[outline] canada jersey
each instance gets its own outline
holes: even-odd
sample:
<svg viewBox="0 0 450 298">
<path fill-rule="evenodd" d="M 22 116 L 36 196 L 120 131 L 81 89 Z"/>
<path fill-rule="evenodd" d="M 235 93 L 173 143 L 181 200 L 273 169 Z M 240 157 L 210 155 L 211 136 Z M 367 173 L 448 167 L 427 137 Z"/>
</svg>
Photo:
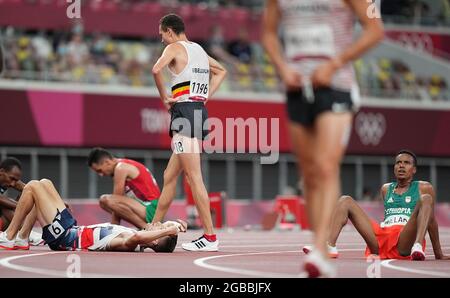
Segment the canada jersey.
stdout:
<svg viewBox="0 0 450 298">
<path fill-rule="evenodd" d="M 325 61 L 343 52 L 352 44 L 355 19 L 354 14 L 350 7 L 343 0 L 278 0 L 278 4 L 282 15 L 282 23 L 285 53 L 290 65 L 305 77 L 310 77 L 316 68 Z M 347 64 L 336 72 L 331 83 L 332 88 L 343 91 L 349 91 L 356 88 L 356 83 L 353 69 L 351 64 Z"/>
<path fill-rule="evenodd" d="M 410 218 L 420 197 L 419 185 L 419 181 L 412 181 L 410 186 L 408 190 L 404 193 L 400 195 L 395 193 L 395 191 L 397 184 L 396 182 L 391 183 L 389 186 L 384 199 L 384 221 L 379 225 L 382 227 L 386 227 L 396 225 L 405 225 Z"/>
</svg>

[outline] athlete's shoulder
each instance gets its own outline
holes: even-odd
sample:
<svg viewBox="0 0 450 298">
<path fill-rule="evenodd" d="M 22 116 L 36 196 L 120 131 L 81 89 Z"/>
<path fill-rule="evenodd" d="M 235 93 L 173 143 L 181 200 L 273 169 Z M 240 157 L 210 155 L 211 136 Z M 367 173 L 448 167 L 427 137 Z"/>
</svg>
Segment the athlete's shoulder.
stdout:
<svg viewBox="0 0 450 298">
<path fill-rule="evenodd" d="M 418 183 L 419 187 L 420 190 L 422 191 L 426 191 L 428 192 L 433 190 L 433 186 L 430 182 L 426 181 L 415 181 Z"/>
<path fill-rule="evenodd" d="M 170 51 L 177 52 L 185 48 L 184 47 L 181 43 L 182 42 L 175 42 L 173 43 L 172 43 L 166 46 L 165 51 Z"/>
<path fill-rule="evenodd" d="M 391 181 L 390 183 L 386 183 L 382 185 L 380 192 L 381 193 L 381 197 L 384 201 L 384 198 L 391 184 Z"/>
<path fill-rule="evenodd" d="M 393 185 L 393 182 L 389 182 L 384 184 L 383 184 L 381 188 L 382 190 L 382 191 L 386 192 L 387 190 L 391 185 L 392 183 Z"/>
<path fill-rule="evenodd" d="M 128 159 L 120 159 L 116 166 L 114 170 L 115 173 L 120 172 L 127 172 L 134 168 L 136 168 L 135 161 Z"/>
</svg>

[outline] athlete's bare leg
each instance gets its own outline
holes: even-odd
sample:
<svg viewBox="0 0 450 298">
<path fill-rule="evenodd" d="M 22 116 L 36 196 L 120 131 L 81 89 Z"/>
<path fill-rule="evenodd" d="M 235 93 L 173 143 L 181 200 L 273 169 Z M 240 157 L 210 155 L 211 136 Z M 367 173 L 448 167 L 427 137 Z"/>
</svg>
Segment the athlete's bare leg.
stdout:
<svg viewBox="0 0 450 298">
<path fill-rule="evenodd" d="M 159 197 L 157 208 L 154 217 L 152 221 L 153 223 L 157 222 L 161 222 L 164 218 L 176 194 L 177 178 L 181 174 L 182 168 L 177 154 L 173 153 L 164 172 L 164 183 L 160 198 Z"/>
<path fill-rule="evenodd" d="M 59 195 L 55 196 L 55 194 L 48 191 L 40 181 L 33 180 L 26 184 L 17 206 L 14 217 L 10 225 L 6 231 L 8 240 L 11 240 L 15 238 L 20 228 L 26 217 L 32 210 L 34 206 L 36 206 L 37 218 L 40 221 L 41 227 L 52 223 L 59 209 L 60 212 L 67 208 Z M 53 184 L 45 179 L 46 183 L 50 183 L 54 190 Z M 55 192 L 57 194 L 56 189 Z"/>
<path fill-rule="evenodd" d="M 131 198 L 125 196 L 111 195 L 103 195 L 100 199 L 100 205 L 104 210 L 114 214 L 116 222 L 111 222 L 114 224 L 119 224 L 121 219 L 125 220 L 136 226 L 137 228 L 141 229 L 145 228 L 146 224 L 146 208 L 141 204 L 135 200 Z"/>
<path fill-rule="evenodd" d="M 412 246 L 416 243 L 422 244 L 425 238 L 426 233 L 429 225 L 432 220 L 434 220 L 434 200 L 432 196 L 428 194 L 422 194 L 420 199 L 417 203 L 415 208 L 410 218 L 404 227 L 400 234 L 397 246 L 398 251 L 400 255 L 404 256 L 408 256 L 411 254 L 411 250 Z"/>
<path fill-rule="evenodd" d="M 200 153 L 194 149 L 198 147 L 198 140 L 194 138 L 183 137 L 183 146 L 192 148 L 191 152 L 195 153 L 184 153 L 178 154 L 183 170 L 189 180 L 189 182 L 202 224 L 205 234 L 214 235 L 214 231 L 210 209 L 210 204 L 208 194 L 204 184 L 201 169 L 201 162 Z"/>
<path fill-rule="evenodd" d="M 340 169 L 340 163 L 343 156 L 347 143 L 346 135 L 350 129 L 352 116 L 350 113 L 338 114 L 327 112 L 320 115 L 317 119 L 313 128 L 305 128 L 300 125 L 291 123 L 290 127 L 293 143 L 294 151 L 299 161 L 304 180 L 305 194 L 307 202 L 308 218 L 311 222 L 315 234 L 314 245 L 324 256 L 328 256 L 326 242 L 329 235 L 329 227 L 331 223 L 331 217 L 336 205 L 336 200 L 340 195 L 340 181 L 339 177 Z"/>
<path fill-rule="evenodd" d="M 36 207 L 37 206 L 34 206 L 30 213 L 27 216 L 19 232 L 18 236 L 22 239 L 28 239 L 36 221 L 42 222 L 42 219 L 38 219 L 38 213 Z M 39 182 L 52 197 L 56 198 L 60 197 L 56 190 L 52 182 L 48 179 L 43 179 L 39 181 Z"/>
<path fill-rule="evenodd" d="M 31 211 L 27 216 L 25 219 L 25 221 L 20 229 L 18 234 L 19 238 L 24 239 L 29 239 L 30 234 L 33 228 L 33 227 L 37 220 L 37 213 L 36 206 L 34 206 Z"/>
<path fill-rule="evenodd" d="M 354 200 L 351 196 L 342 196 L 338 201 L 334 212 L 332 216 L 331 232 L 328 241 L 329 245 L 335 246 L 340 233 L 342 229 L 346 224 L 349 219 L 351 221 L 356 229 L 363 238 L 368 246 L 372 254 L 378 254 L 379 251 L 378 242 L 372 227 L 370 219 L 367 215 Z"/>
</svg>

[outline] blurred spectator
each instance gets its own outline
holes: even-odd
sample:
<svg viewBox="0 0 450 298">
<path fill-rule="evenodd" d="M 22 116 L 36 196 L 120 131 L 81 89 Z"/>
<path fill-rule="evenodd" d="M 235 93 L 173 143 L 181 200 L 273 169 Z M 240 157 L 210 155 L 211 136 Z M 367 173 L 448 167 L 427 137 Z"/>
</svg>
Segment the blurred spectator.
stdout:
<svg viewBox="0 0 450 298">
<path fill-rule="evenodd" d="M 208 41 L 206 46 L 207 50 L 211 56 L 217 60 L 226 64 L 231 65 L 236 68 L 239 62 L 237 58 L 231 55 L 225 50 L 226 46 L 225 41 L 223 34 L 222 28 L 218 25 L 217 25 L 212 28 L 210 37 Z"/>
<path fill-rule="evenodd" d="M 77 34 L 72 34 L 68 31 L 45 32 L 41 31 L 34 34 L 25 34 L 11 27 L 3 30 L 3 41 L 5 61 L 4 78 L 14 79 L 18 78 L 32 80 L 69 81 L 93 84 L 116 84 L 136 86 L 154 86 L 151 69 L 162 49 L 160 41 L 128 40 L 118 39 L 98 32 L 88 36 Z M 450 100 L 450 91 L 447 85 L 448 76 L 424 76 L 416 73 L 405 62 L 383 58 L 381 59 L 361 59 L 355 62 L 355 69 L 359 84 L 363 95 L 386 98 L 405 98 L 424 101 Z M 235 53 L 241 53 L 234 56 L 226 52 L 221 27 L 212 28 L 210 39 L 206 41 L 208 50 L 211 55 L 224 63 L 230 74 L 220 90 L 259 92 L 279 92 L 281 87 L 273 66 L 259 44 L 250 44 L 244 29 L 234 44 Z"/>
<path fill-rule="evenodd" d="M 85 62 L 88 58 L 89 53 L 88 48 L 86 44 L 83 40 L 82 38 L 83 38 L 81 34 L 73 34 L 72 39 L 67 46 L 67 53 L 70 65 L 75 67 L 80 65 Z"/>
<path fill-rule="evenodd" d="M 239 60 L 241 63 L 248 64 L 252 63 L 252 51 L 249 39 L 247 30 L 243 28 L 240 28 L 239 31 L 238 35 L 238 39 L 235 40 L 230 42 L 228 46 L 228 52 Z"/>
</svg>

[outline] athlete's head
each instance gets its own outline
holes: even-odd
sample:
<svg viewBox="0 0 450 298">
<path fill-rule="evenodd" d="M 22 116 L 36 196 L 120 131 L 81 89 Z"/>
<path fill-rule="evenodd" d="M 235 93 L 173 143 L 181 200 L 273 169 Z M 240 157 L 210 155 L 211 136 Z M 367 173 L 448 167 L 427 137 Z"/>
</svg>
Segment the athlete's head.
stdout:
<svg viewBox="0 0 450 298">
<path fill-rule="evenodd" d="M 9 157 L 0 162 L 0 186 L 4 188 L 13 187 L 15 186 L 15 183 L 21 180 L 22 172 L 22 166 L 19 160 L 15 158 L 11 157 Z"/>
<path fill-rule="evenodd" d="M 170 236 L 165 236 L 159 239 L 158 239 L 157 243 L 150 246 L 155 252 L 158 252 L 169 253 L 173 252 L 176 246 L 178 236 L 176 235 L 172 235 Z"/>
<path fill-rule="evenodd" d="M 167 45 L 177 41 L 180 35 L 185 33 L 185 26 L 183 20 L 178 15 L 174 14 L 168 14 L 160 19 L 159 26 L 159 33 L 161 36 L 163 43 Z"/>
<path fill-rule="evenodd" d="M 395 158 L 394 173 L 396 178 L 399 179 L 407 180 L 412 179 L 412 178 L 416 172 L 417 158 L 415 154 L 411 151 L 407 150 L 402 150 L 397 153 Z"/>
<path fill-rule="evenodd" d="M 92 149 L 88 157 L 88 164 L 91 169 L 95 171 L 98 175 L 103 176 L 113 176 L 115 167 L 117 162 L 115 160 L 114 156 L 109 152 L 102 148 L 96 148 Z"/>
</svg>

